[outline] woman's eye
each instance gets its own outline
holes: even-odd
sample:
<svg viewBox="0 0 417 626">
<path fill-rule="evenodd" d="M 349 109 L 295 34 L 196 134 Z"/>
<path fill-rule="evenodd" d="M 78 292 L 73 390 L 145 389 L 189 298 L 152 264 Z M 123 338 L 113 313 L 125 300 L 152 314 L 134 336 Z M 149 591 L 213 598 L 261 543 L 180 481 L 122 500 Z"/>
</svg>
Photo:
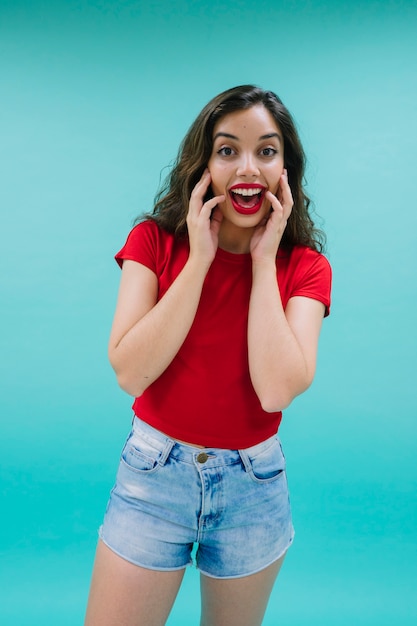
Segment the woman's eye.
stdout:
<svg viewBox="0 0 417 626">
<path fill-rule="evenodd" d="M 268 147 L 261 150 L 261 155 L 266 157 L 273 156 L 279 152 L 275 149 L 270 147 Z"/>
<path fill-rule="evenodd" d="M 222 156 L 231 156 L 233 153 L 233 149 L 229 147 L 225 146 L 226 147 L 223 147 L 218 150 L 218 154 Z"/>
</svg>

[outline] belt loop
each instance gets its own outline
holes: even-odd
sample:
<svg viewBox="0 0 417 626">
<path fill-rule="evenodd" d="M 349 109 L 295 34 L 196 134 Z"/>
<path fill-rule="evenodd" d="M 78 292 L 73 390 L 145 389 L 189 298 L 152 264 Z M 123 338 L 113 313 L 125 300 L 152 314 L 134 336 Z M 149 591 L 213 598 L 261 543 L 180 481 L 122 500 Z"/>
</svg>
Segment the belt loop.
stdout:
<svg viewBox="0 0 417 626">
<path fill-rule="evenodd" d="M 249 458 L 245 450 L 243 450 L 239 449 L 238 451 L 246 472 L 249 473 L 251 470 L 251 463 Z"/>
<path fill-rule="evenodd" d="M 165 445 L 165 446 L 159 459 L 158 458 L 158 463 L 162 466 L 165 464 L 169 456 L 171 451 L 175 444 L 175 441 L 168 438 L 167 439 Z"/>
</svg>

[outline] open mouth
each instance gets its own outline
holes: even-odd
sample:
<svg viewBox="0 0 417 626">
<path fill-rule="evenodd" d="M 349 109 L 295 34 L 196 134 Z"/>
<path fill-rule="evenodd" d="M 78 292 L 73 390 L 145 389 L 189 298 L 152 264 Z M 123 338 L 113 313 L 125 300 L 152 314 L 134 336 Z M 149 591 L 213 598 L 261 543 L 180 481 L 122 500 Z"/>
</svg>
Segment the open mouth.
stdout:
<svg viewBox="0 0 417 626">
<path fill-rule="evenodd" d="M 239 213 L 249 215 L 256 213 L 261 208 L 265 192 L 265 188 L 258 185 L 252 185 L 242 184 L 240 185 L 236 185 L 229 190 L 232 203 L 235 210 Z"/>
</svg>

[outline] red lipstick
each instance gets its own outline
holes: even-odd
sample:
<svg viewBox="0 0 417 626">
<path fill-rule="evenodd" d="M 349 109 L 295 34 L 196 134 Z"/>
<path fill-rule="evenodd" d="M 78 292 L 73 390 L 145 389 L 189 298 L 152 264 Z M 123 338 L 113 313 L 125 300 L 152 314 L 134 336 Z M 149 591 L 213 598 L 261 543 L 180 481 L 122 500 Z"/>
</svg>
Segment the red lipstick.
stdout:
<svg viewBox="0 0 417 626">
<path fill-rule="evenodd" d="M 257 183 L 238 183 L 229 188 L 229 193 L 233 207 L 238 213 L 245 215 L 251 215 L 256 213 L 261 208 L 266 189 L 265 186 Z"/>
</svg>

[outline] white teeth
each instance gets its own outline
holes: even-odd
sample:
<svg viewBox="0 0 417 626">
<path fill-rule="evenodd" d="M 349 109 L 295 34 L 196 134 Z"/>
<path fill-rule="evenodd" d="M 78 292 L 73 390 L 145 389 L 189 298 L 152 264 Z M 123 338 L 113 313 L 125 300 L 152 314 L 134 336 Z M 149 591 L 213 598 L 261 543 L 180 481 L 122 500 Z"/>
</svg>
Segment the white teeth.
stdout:
<svg viewBox="0 0 417 626">
<path fill-rule="evenodd" d="M 251 196 L 256 195 L 262 192 L 262 188 L 236 188 L 232 190 L 232 193 L 237 194 L 244 196 Z"/>
</svg>

